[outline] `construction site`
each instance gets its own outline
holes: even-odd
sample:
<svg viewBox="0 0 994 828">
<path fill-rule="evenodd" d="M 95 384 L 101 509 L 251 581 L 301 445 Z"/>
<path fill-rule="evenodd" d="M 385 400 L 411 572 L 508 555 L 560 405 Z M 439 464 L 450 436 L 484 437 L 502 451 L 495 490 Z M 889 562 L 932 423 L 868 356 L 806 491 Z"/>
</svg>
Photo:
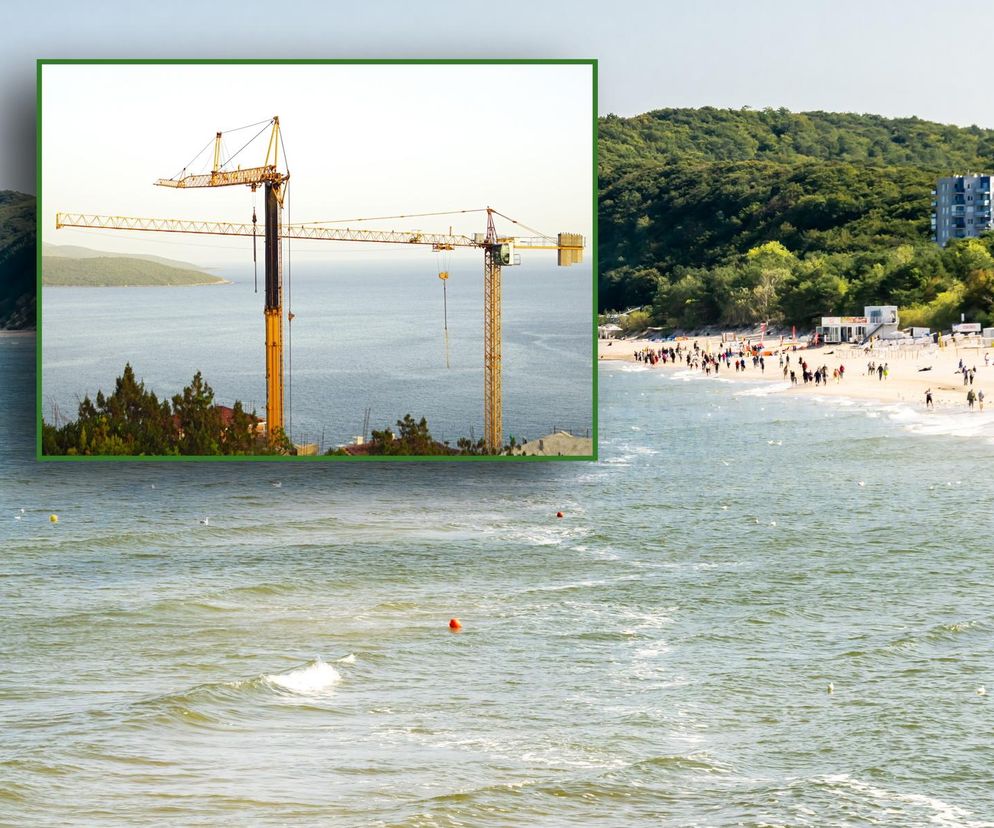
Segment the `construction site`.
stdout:
<svg viewBox="0 0 994 828">
<path fill-rule="evenodd" d="M 298 315 L 291 300 L 291 262 L 298 242 L 328 242 L 427 251 L 426 263 L 433 268 L 441 294 L 440 334 L 444 344 L 445 368 L 451 367 L 449 336 L 449 291 L 451 256 L 466 252 L 475 253 L 482 278 L 482 329 L 475 334 L 482 340 L 482 385 L 477 389 L 482 430 L 478 435 L 474 429 L 460 437 L 478 437 L 485 455 L 510 454 L 515 441 L 512 422 L 510 435 L 505 432 L 504 401 L 505 385 L 503 282 L 505 269 L 530 264 L 541 256 L 561 269 L 583 262 L 587 238 L 576 232 L 544 233 L 490 205 L 467 206 L 454 210 L 353 217 L 345 220 L 291 221 L 291 175 L 280 117 L 275 116 L 264 121 L 213 133 L 201 150 L 174 175 L 154 181 L 155 186 L 175 191 L 244 188 L 251 194 L 251 215 L 238 222 L 211 215 L 210 198 L 200 197 L 204 218 L 198 219 L 118 215 L 111 204 L 101 213 L 70 212 L 56 205 L 54 230 L 75 229 L 97 236 L 113 231 L 114 236 L 189 238 L 226 237 L 242 240 L 246 266 L 251 262 L 255 290 L 259 292 L 260 325 L 255 331 L 243 331 L 244 359 L 257 365 L 258 376 L 265 378 L 265 398 L 252 425 L 262 442 L 293 446 L 284 453 L 310 455 L 326 448 L 313 432 L 303 441 L 293 430 L 293 326 Z M 403 228 L 429 220 L 451 222 L 446 233 Z M 353 446 L 367 442 L 370 414 L 367 407 L 361 429 L 354 428 Z M 580 454 L 593 454 L 590 429 L 579 437 Z M 303 393 L 313 393 L 302 376 L 295 381 Z M 326 392 L 349 396 L 355 389 L 337 388 Z M 327 321 L 309 317 L 306 325 L 320 325 Z M 561 453 L 540 451 L 536 441 L 531 454 Z"/>
</svg>

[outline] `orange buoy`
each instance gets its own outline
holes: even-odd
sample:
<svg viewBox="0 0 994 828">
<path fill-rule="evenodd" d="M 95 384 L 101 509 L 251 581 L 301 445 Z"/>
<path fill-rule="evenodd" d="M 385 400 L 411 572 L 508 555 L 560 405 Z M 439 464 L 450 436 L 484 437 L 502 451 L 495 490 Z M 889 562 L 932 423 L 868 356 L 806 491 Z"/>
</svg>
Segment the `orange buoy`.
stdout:
<svg viewBox="0 0 994 828">
<path fill-rule="evenodd" d="M 461 629 L 462 625 L 458 618 L 451 618 L 449 622 L 449 629 L 453 631 L 457 631 Z"/>
<path fill-rule="evenodd" d="M 557 511 L 556 516 L 558 518 L 563 518 L 564 516 L 563 512 L 561 511 Z"/>
</svg>

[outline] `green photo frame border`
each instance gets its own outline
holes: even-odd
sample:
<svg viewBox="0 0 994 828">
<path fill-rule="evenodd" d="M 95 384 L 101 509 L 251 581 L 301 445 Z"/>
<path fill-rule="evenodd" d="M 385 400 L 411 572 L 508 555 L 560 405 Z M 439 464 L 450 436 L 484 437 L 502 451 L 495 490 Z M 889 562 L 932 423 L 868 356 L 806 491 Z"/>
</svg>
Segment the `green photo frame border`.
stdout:
<svg viewBox="0 0 994 828">
<path fill-rule="evenodd" d="M 36 93 L 36 227 L 36 282 L 37 298 L 36 321 L 36 460 L 44 462 L 225 462 L 357 463 L 406 462 L 499 462 L 518 463 L 557 461 L 597 461 L 599 436 L 598 411 L 598 384 L 597 321 L 598 297 L 598 61 L 592 58 L 534 59 L 346 59 L 53 59 L 39 58 L 36 63 L 37 84 Z M 43 330 L 41 217 L 42 212 L 42 71 L 45 65 L 91 65 L 95 64 L 160 64 L 240 65 L 257 64 L 298 64 L 302 65 L 345 64 L 356 65 L 371 64 L 414 65 L 434 64 L 525 65 L 589 65 L 592 71 L 592 168 L 591 172 L 592 218 L 590 246 L 592 281 L 591 334 L 592 344 L 591 374 L 592 400 L 592 454 L 561 456 L 509 456 L 505 455 L 431 456 L 415 455 L 371 456 L 313 455 L 309 456 L 241 455 L 47 455 L 42 452 L 42 344 Z"/>
</svg>

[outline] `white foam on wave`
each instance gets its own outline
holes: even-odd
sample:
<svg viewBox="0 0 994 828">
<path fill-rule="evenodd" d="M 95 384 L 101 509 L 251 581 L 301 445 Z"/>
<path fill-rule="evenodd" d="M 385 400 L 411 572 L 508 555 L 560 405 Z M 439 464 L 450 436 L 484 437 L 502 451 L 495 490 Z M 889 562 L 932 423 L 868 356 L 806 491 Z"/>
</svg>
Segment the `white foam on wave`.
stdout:
<svg viewBox="0 0 994 828">
<path fill-rule="evenodd" d="M 903 423 L 907 431 L 917 434 L 939 436 L 944 435 L 958 437 L 979 437 L 994 438 L 994 414 L 964 411 L 953 413 L 929 413 L 913 412 L 901 415 L 892 415 L 890 419 Z"/>
<path fill-rule="evenodd" d="M 833 397 L 811 396 L 809 400 L 847 408 L 854 408 L 864 416 L 871 419 L 885 419 L 899 426 L 908 433 L 925 436 L 946 436 L 983 439 L 994 443 L 994 412 L 963 409 L 958 410 L 942 409 L 929 410 L 906 403 L 881 402 L 843 397 Z"/>
<path fill-rule="evenodd" d="M 994 823 L 986 820 L 977 820 L 972 813 L 964 808 L 937 798 L 922 794 L 889 791 L 845 774 L 825 777 L 825 781 L 830 785 L 846 789 L 869 798 L 878 806 L 889 806 L 888 813 L 895 813 L 894 804 L 903 810 L 902 804 L 926 811 L 920 816 L 927 819 L 929 824 L 951 828 L 994 828 Z M 899 814 L 903 816 L 920 817 L 916 814 Z"/>
<path fill-rule="evenodd" d="M 672 379 L 686 382 L 697 381 L 703 381 L 725 383 L 734 383 L 735 381 L 713 374 L 708 374 L 698 369 L 679 369 L 669 375 Z"/>
<path fill-rule="evenodd" d="M 773 382 L 735 392 L 734 396 L 739 397 L 762 397 L 777 393 L 783 392 L 791 388 L 791 383 L 787 382 Z"/>
<path fill-rule="evenodd" d="M 612 466 L 630 466 L 632 460 L 634 460 L 637 455 L 633 452 L 626 453 L 622 453 L 615 457 L 606 457 L 599 460 L 599 465 Z"/>
<path fill-rule="evenodd" d="M 284 673 L 270 674 L 264 676 L 264 680 L 270 684 L 282 689 L 299 695 L 310 696 L 320 696 L 329 694 L 334 686 L 341 681 L 341 674 L 331 665 L 318 658 L 313 662 L 305 666 Z"/>
<path fill-rule="evenodd" d="M 622 372 L 644 372 L 652 370 L 649 366 L 641 363 L 631 362 L 623 362 L 619 363 L 615 361 L 605 361 L 601 364 L 610 364 L 614 370 L 618 370 Z"/>
</svg>

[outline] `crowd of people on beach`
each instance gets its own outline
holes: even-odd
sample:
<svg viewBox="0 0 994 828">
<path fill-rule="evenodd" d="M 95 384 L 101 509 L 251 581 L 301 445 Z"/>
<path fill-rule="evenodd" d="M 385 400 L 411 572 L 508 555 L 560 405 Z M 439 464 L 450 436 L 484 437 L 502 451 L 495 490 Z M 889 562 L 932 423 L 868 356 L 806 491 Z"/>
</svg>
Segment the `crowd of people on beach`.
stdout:
<svg viewBox="0 0 994 828">
<path fill-rule="evenodd" d="M 735 348 L 726 344 L 722 349 L 715 353 L 702 349 L 697 342 L 687 347 L 678 342 L 675 346 L 646 347 L 633 353 L 635 361 L 650 365 L 685 364 L 687 368 L 702 371 L 706 376 L 717 375 L 722 368 L 744 374 L 750 368 L 759 370 L 760 375 L 765 375 L 768 357 L 777 356 L 784 380 L 789 380 L 792 385 L 812 383 L 817 386 L 829 383 L 829 369 L 827 365 L 812 367 L 804 357 L 796 354 L 796 346 L 783 348 L 776 351 L 740 343 Z M 831 378 L 838 384 L 845 376 L 845 366 L 841 363 L 831 371 Z"/>
<path fill-rule="evenodd" d="M 975 365 L 969 369 L 961 358 L 958 364 L 958 372 L 962 374 L 964 387 L 968 387 L 966 399 L 968 409 L 973 410 L 976 403 L 979 407 L 979 411 L 983 411 L 984 407 L 984 400 L 985 396 L 983 390 L 979 389 L 975 392 L 972 386 L 974 385 L 977 369 Z M 989 365 L 989 354 L 985 354 L 985 365 Z"/>
<path fill-rule="evenodd" d="M 657 347 L 647 346 L 634 352 L 635 361 L 651 366 L 662 365 L 684 366 L 692 370 L 699 370 L 707 376 L 716 375 L 723 369 L 732 370 L 739 374 L 754 371 L 765 377 L 769 359 L 777 357 L 783 379 L 793 386 L 812 383 L 816 386 L 828 385 L 830 377 L 835 383 L 841 383 L 845 376 L 845 365 L 840 363 L 830 371 L 828 365 L 813 367 L 804 354 L 797 353 L 797 346 L 788 346 L 777 349 L 745 343 L 723 344 L 716 353 L 702 348 L 698 342 L 678 342 Z M 957 372 L 963 375 L 963 384 L 967 389 L 966 401 L 968 409 L 983 411 L 985 396 L 983 390 L 973 388 L 977 370 L 976 366 L 968 367 L 961 358 Z M 867 376 L 875 376 L 883 383 L 890 377 L 889 363 L 869 360 L 866 367 Z M 930 387 L 925 393 L 925 407 L 934 409 L 933 393 Z M 990 365 L 989 354 L 984 353 L 985 367 Z"/>
<path fill-rule="evenodd" d="M 867 375 L 870 376 L 877 374 L 878 380 L 882 381 L 887 379 L 889 376 L 889 363 L 877 363 L 874 361 L 869 361 L 867 364 Z"/>
</svg>

